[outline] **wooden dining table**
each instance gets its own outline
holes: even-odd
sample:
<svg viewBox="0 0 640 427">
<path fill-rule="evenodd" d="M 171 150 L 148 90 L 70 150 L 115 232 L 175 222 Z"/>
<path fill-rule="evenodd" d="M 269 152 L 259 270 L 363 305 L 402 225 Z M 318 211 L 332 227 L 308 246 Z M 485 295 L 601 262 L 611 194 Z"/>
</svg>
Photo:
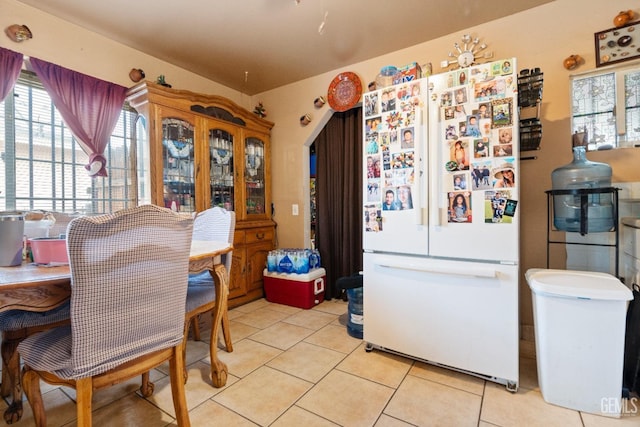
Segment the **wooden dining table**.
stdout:
<svg viewBox="0 0 640 427">
<path fill-rule="evenodd" d="M 71 294 L 71 274 L 69 265 L 38 265 L 34 263 L 26 262 L 18 266 L 8 267 L 0 267 L 0 312 L 15 309 L 39 312 L 47 311 L 59 306 L 69 299 Z M 228 242 L 192 240 L 189 261 L 189 273 L 210 272 L 214 280 L 216 300 L 213 314 L 210 341 L 211 376 L 213 385 L 218 388 L 226 385 L 228 374 L 228 368 L 217 356 L 218 335 L 222 316 L 226 312 L 229 289 L 226 269 L 221 260 L 221 255 L 232 251 L 233 247 Z M 15 405 L 11 405 L 7 411 L 16 410 Z"/>
</svg>

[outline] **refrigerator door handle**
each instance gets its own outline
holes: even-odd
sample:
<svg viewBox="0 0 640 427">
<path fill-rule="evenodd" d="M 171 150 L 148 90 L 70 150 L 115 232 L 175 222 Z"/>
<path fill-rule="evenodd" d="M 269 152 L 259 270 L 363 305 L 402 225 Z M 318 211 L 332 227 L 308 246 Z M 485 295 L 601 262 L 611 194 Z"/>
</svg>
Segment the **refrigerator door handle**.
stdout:
<svg viewBox="0 0 640 427">
<path fill-rule="evenodd" d="M 485 278 L 498 278 L 498 271 L 491 268 L 483 268 L 479 267 L 473 268 L 468 268 L 462 271 L 456 270 L 452 270 L 435 266 L 429 266 L 427 267 L 414 264 L 401 264 L 390 263 L 386 264 L 377 264 L 381 267 L 386 268 L 413 271 L 446 275 L 450 275 Z"/>
</svg>

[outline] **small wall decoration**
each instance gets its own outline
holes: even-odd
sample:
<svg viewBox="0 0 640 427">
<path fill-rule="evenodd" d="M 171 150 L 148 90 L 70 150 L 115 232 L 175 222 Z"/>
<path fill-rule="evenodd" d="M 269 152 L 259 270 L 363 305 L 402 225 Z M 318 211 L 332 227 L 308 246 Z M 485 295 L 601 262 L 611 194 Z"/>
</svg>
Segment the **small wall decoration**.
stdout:
<svg viewBox="0 0 640 427">
<path fill-rule="evenodd" d="M 300 117 L 300 122 L 302 126 L 304 126 L 308 125 L 311 121 L 312 119 L 310 114 L 306 114 Z"/>
<path fill-rule="evenodd" d="M 630 60 L 640 58 L 640 21 L 637 21 L 622 27 L 617 27 L 595 33 L 596 66 L 599 67 Z"/>
<path fill-rule="evenodd" d="M 578 67 L 583 61 L 581 56 L 580 55 L 576 55 L 574 54 L 564 59 L 563 64 L 564 68 L 568 70 L 572 70 Z"/>
<path fill-rule="evenodd" d="M 26 25 L 15 24 L 8 26 L 5 30 L 6 35 L 13 41 L 18 43 L 32 38 L 33 36 L 31 31 Z"/>
<path fill-rule="evenodd" d="M 138 82 L 145 78 L 145 74 L 143 70 L 142 69 L 138 69 L 132 68 L 129 73 L 129 76 L 132 81 L 137 83 Z"/>
</svg>

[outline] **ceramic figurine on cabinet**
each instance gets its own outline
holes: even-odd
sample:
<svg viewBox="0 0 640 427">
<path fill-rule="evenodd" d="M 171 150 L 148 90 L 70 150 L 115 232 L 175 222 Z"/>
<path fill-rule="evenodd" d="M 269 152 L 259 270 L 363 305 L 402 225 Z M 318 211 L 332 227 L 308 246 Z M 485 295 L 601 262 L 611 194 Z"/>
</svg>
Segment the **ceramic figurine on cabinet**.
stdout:
<svg viewBox="0 0 640 427">
<path fill-rule="evenodd" d="M 256 105 L 253 111 L 254 113 L 262 118 L 264 118 L 268 115 L 267 114 L 265 107 L 264 107 L 262 102 L 259 102 L 258 105 Z"/>
</svg>

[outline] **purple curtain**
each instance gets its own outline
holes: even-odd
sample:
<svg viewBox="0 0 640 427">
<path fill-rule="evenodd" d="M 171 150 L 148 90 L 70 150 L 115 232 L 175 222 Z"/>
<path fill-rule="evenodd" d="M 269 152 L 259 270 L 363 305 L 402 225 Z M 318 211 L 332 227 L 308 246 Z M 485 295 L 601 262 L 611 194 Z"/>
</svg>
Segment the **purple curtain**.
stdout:
<svg viewBox="0 0 640 427">
<path fill-rule="evenodd" d="M 0 103 L 4 100 L 13 87 L 19 76 L 23 60 L 23 54 L 6 49 L 0 47 L 0 76 L 2 76 L 0 79 Z"/>
<path fill-rule="evenodd" d="M 124 103 L 127 88 L 89 76 L 34 58 L 30 58 L 29 66 L 38 76 L 66 124 L 70 129 L 82 148 L 89 156 L 89 162 L 85 167 L 91 177 L 102 176 L 108 176 L 105 168 L 106 160 L 103 154 L 116 125 Z"/>
</svg>

